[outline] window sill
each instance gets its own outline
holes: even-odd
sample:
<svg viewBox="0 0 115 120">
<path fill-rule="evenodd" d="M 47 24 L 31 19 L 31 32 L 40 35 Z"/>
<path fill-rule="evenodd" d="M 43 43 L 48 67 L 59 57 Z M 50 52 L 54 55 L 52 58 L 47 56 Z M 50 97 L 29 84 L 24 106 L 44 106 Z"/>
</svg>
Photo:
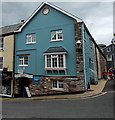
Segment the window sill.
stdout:
<svg viewBox="0 0 115 120">
<path fill-rule="evenodd" d="M 53 88 L 49 90 L 56 91 L 62 91 L 63 93 L 64 89 L 65 88 Z"/>
<path fill-rule="evenodd" d="M 66 68 L 45 68 L 45 70 L 66 70 Z"/>
<path fill-rule="evenodd" d="M 27 45 L 31 44 L 35 44 L 37 42 L 29 42 L 31 43 L 26 43 Z"/>
<path fill-rule="evenodd" d="M 63 41 L 63 39 L 60 39 L 56 40 L 50 40 L 50 42 L 54 42 Z"/>
<path fill-rule="evenodd" d="M 19 67 L 28 67 L 28 65 L 19 65 Z"/>
</svg>

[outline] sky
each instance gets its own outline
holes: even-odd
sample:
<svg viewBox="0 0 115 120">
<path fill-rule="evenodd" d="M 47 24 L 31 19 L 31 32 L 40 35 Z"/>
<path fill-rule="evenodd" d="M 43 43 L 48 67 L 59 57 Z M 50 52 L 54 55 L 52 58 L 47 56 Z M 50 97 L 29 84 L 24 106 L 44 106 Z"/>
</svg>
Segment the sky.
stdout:
<svg viewBox="0 0 115 120">
<path fill-rule="evenodd" d="M 50 2 L 55 5 L 82 19 L 84 21 L 92 36 L 98 44 L 104 44 L 108 45 L 110 44 L 113 37 L 113 2 L 111 1 L 106 1 L 106 0 L 102 2 L 96 1 L 94 0 L 93 2 L 89 1 L 85 1 L 81 2 L 76 1 L 70 2 L 71 1 L 63 2 Z M 2 19 L 0 19 L 0 27 L 15 24 L 20 23 L 21 20 L 26 20 L 34 11 L 40 5 L 42 1 L 37 0 L 37 2 L 31 2 L 30 0 L 26 0 L 22 2 L 17 1 L 15 0 L 15 2 L 13 1 L 2 0 L 2 4 L 0 4 L 0 17 L 2 17 Z"/>
</svg>

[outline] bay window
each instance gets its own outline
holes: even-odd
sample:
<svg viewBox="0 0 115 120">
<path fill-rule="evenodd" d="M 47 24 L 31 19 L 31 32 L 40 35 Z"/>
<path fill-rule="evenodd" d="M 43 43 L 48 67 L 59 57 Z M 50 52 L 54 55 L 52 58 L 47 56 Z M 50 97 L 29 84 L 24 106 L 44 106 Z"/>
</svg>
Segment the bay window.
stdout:
<svg viewBox="0 0 115 120">
<path fill-rule="evenodd" d="M 49 55 L 45 55 L 45 69 L 56 69 L 54 70 L 59 69 L 65 69 L 66 67 L 66 58 L 65 54 L 53 54 Z"/>
</svg>

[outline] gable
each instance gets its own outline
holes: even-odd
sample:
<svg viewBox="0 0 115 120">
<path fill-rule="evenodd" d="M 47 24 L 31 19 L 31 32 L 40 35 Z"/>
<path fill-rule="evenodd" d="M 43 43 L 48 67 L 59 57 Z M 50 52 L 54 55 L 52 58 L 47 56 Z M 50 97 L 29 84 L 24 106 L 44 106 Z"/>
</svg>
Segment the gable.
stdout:
<svg viewBox="0 0 115 120">
<path fill-rule="evenodd" d="M 36 14 L 38 14 L 45 5 L 50 7 L 51 8 L 52 8 L 62 13 L 64 14 L 62 15 L 65 15 L 79 22 L 81 22 L 83 21 L 79 18 L 61 9 L 55 6 L 54 5 L 47 2 L 43 2 L 34 12 L 24 23 L 20 28 L 20 29 L 15 32 L 20 32 L 33 18 L 34 16 L 35 18 Z"/>
</svg>

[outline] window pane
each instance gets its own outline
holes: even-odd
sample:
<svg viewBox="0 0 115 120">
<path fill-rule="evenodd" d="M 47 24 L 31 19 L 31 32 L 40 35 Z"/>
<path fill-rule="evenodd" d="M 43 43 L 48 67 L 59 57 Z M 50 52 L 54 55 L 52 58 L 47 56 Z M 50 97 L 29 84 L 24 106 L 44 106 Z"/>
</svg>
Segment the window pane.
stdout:
<svg viewBox="0 0 115 120">
<path fill-rule="evenodd" d="M 57 32 L 57 35 L 58 39 L 62 39 L 62 30 L 61 30 Z"/>
<path fill-rule="evenodd" d="M 26 57 L 28 56 L 24 57 L 24 64 L 27 65 L 28 65 L 28 57 Z"/>
<path fill-rule="evenodd" d="M 52 84 L 53 88 L 57 88 L 57 80 L 53 80 L 52 82 L 53 86 Z"/>
<path fill-rule="evenodd" d="M 57 58 L 52 58 L 52 63 L 53 67 L 57 67 Z"/>
<path fill-rule="evenodd" d="M 51 67 L 51 55 L 48 55 L 47 58 L 47 67 Z"/>
<path fill-rule="evenodd" d="M 64 67 L 63 60 L 63 55 L 59 55 L 59 67 Z"/>
<path fill-rule="evenodd" d="M 61 80 L 59 80 L 58 85 L 59 83 L 59 88 L 63 88 L 63 81 Z"/>
<path fill-rule="evenodd" d="M 27 35 L 26 36 L 26 41 L 27 43 L 31 43 L 36 41 L 36 34 L 29 34 Z"/>
<path fill-rule="evenodd" d="M 56 40 L 56 31 L 52 31 L 51 34 L 51 40 Z"/>
</svg>

